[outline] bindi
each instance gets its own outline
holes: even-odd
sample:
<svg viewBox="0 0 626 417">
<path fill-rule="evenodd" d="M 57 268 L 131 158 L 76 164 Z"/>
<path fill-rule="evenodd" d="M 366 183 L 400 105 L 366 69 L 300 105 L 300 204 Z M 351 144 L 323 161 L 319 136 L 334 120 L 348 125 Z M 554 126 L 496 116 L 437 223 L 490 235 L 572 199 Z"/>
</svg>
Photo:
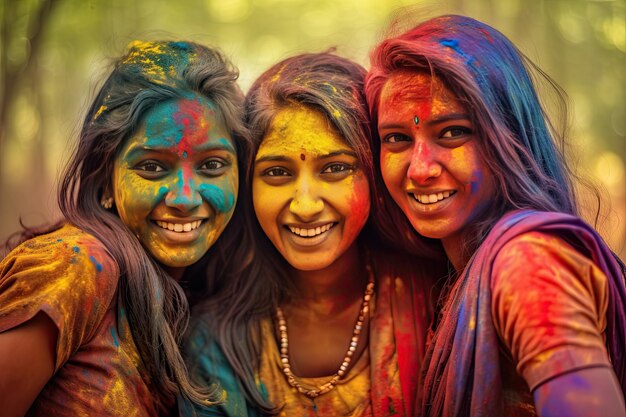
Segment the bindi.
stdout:
<svg viewBox="0 0 626 417">
<path fill-rule="evenodd" d="M 303 161 L 305 161 L 306 158 L 304 154 L 302 152 L 300 155 L 300 159 Z"/>
<path fill-rule="evenodd" d="M 413 121 L 415 125 L 418 125 L 419 123 L 419 119 L 417 115 L 414 115 Z"/>
</svg>

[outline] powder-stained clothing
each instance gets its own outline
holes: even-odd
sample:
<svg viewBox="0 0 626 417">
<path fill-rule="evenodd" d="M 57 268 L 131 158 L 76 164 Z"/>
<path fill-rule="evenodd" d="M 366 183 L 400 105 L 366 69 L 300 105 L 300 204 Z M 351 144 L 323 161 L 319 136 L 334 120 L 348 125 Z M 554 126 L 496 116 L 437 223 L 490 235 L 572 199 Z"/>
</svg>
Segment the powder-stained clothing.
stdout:
<svg viewBox="0 0 626 417">
<path fill-rule="evenodd" d="M 110 416 L 129 417 L 158 416 L 164 408 L 153 396 L 154 388 L 146 375 L 130 330 L 124 307 L 118 300 L 117 289 L 119 274 L 117 265 L 100 242 L 92 236 L 70 225 L 65 225 L 60 229 L 25 242 L 12 251 L 0 264 L 0 332 L 6 331 L 26 322 L 40 312 L 45 313 L 54 323 L 58 331 L 54 374 L 30 408 L 27 416 Z"/>
<path fill-rule="evenodd" d="M 289 385 L 281 367 L 277 342 L 271 318 L 261 323 L 262 355 L 257 375 L 257 385 L 262 394 L 282 410 L 281 416 L 321 416 L 342 415 L 364 417 L 413 416 L 420 368 L 424 353 L 426 333 L 432 317 L 429 299 L 431 286 L 440 271 L 428 271 L 424 268 L 410 270 L 415 264 L 394 256 L 376 256 L 372 266 L 376 277 L 376 294 L 370 303 L 369 346 L 333 390 L 316 398 L 314 402 Z M 226 416 L 254 416 L 260 414 L 245 399 L 233 371 L 220 349 L 203 326 L 196 326 L 189 339 L 187 352 L 190 363 L 190 371 L 206 383 L 219 383 L 224 391 L 224 403 L 218 406 L 198 411 L 201 416 L 221 415 Z M 302 382 L 308 382 L 320 385 L 330 378 L 297 378 Z M 189 404 L 182 415 L 192 416 Z"/>
<path fill-rule="evenodd" d="M 442 313 L 442 320 L 430 343 L 425 364 L 421 409 L 424 416 L 482 416 L 503 415 L 517 417 L 537 415 L 531 391 L 547 380 L 582 368 L 614 366 L 618 379 L 624 384 L 624 364 L 623 351 L 626 328 L 624 305 L 626 298 L 622 266 L 593 229 L 577 218 L 561 214 L 521 211 L 508 214 L 495 226 L 454 285 Z"/>
</svg>

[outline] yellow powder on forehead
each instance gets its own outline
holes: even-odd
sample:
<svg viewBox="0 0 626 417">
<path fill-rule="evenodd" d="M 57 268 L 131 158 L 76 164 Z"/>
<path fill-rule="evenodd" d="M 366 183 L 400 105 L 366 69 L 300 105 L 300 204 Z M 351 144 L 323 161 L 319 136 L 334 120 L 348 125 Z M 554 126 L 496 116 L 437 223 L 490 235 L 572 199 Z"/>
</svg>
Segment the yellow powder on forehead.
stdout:
<svg viewBox="0 0 626 417">
<path fill-rule="evenodd" d="M 351 151 L 351 149 L 324 114 L 317 110 L 302 105 L 292 104 L 278 112 L 270 124 L 270 128 L 263 140 L 257 154 L 257 159 L 269 155 L 287 155 L 295 158 L 301 153 L 313 156 L 324 155 L 341 150 Z"/>
</svg>

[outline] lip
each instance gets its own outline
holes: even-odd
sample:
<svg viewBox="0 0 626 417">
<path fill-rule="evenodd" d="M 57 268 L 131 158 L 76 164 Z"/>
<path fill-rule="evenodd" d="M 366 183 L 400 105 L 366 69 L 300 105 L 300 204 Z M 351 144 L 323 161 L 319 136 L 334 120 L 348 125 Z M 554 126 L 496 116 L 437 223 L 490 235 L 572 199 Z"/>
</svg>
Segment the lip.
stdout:
<svg viewBox="0 0 626 417">
<path fill-rule="evenodd" d="M 455 197 L 458 192 L 457 190 L 449 190 L 439 191 L 435 190 L 429 191 L 423 191 L 411 190 L 407 192 L 407 198 L 409 201 L 409 205 L 419 212 L 425 214 L 435 214 L 449 206 L 455 199 Z M 418 198 L 423 201 L 428 198 L 428 202 L 422 203 Z M 436 198 L 432 196 L 437 196 L 437 201 L 432 201 Z M 449 196 L 445 197 L 446 193 Z"/>
<path fill-rule="evenodd" d="M 297 223 L 286 224 L 281 228 L 288 241 L 292 243 L 296 246 L 310 248 L 321 244 L 326 241 L 333 232 L 338 224 L 338 222 L 328 221 L 330 222 L 319 222 L 308 224 L 295 224 Z M 311 230 L 314 235 L 310 236 Z M 307 233 L 306 237 L 301 234 Z"/>
<path fill-rule="evenodd" d="M 190 218 L 186 219 L 152 219 L 151 224 L 157 233 L 162 236 L 167 240 L 178 243 L 186 243 L 195 241 L 201 234 L 208 222 L 208 218 Z M 169 226 L 174 225 L 174 230 L 170 230 L 169 228 L 164 228 L 165 225 Z"/>
</svg>

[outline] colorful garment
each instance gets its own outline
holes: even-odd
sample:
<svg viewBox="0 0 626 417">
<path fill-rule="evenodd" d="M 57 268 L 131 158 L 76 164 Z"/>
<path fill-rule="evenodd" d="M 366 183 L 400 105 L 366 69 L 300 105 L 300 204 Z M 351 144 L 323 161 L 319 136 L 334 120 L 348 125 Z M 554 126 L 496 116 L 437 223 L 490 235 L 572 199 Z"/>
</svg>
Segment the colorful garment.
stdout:
<svg viewBox="0 0 626 417">
<path fill-rule="evenodd" d="M 536 416 L 531 390 L 548 379 L 578 369 L 601 366 L 613 366 L 624 391 L 626 380 L 626 364 L 624 348 L 626 344 L 626 291 L 624 283 L 624 267 L 592 228 L 576 217 L 564 214 L 527 211 L 517 211 L 508 214 L 497 223 L 470 261 L 453 287 L 443 310 L 442 319 L 429 344 L 424 364 L 420 408 L 423 416 Z"/>
<path fill-rule="evenodd" d="M 11 252 L 0 264 L 0 332 L 6 331 L 26 322 L 40 312 L 45 313 L 57 327 L 58 334 L 54 374 L 32 405 L 27 416 L 104 416 L 137 417 L 162 415 L 164 410 L 174 404 L 165 406 L 155 399 L 153 385 L 146 379 L 140 356 L 133 340 L 124 307 L 118 300 L 117 287 L 119 276 L 118 266 L 98 240 L 73 226 L 67 225 L 56 231 L 26 241 Z"/>
<path fill-rule="evenodd" d="M 279 408 L 289 402 L 284 411 L 284 416 L 299 415 L 346 415 L 363 417 L 370 416 L 413 416 L 421 362 L 424 354 L 425 338 L 432 315 L 429 299 L 429 291 L 439 271 L 411 270 L 412 264 L 401 257 L 380 255 L 372 262 L 376 278 L 376 294 L 370 309 L 369 346 L 334 390 L 317 398 L 315 403 L 301 395 L 295 395 L 282 372 L 272 324 L 268 318 L 262 325 L 262 355 L 257 384 L 261 393 Z M 224 403 L 218 406 L 198 411 L 198 415 L 254 416 L 259 414 L 246 401 L 234 374 L 220 349 L 203 327 L 198 326 L 189 338 L 187 353 L 190 361 L 190 371 L 206 383 L 219 383 L 224 393 Z M 182 415 L 192 416 L 191 406 L 187 405 Z M 313 383 L 318 378 L 303 378 Z"/>
</svg>

